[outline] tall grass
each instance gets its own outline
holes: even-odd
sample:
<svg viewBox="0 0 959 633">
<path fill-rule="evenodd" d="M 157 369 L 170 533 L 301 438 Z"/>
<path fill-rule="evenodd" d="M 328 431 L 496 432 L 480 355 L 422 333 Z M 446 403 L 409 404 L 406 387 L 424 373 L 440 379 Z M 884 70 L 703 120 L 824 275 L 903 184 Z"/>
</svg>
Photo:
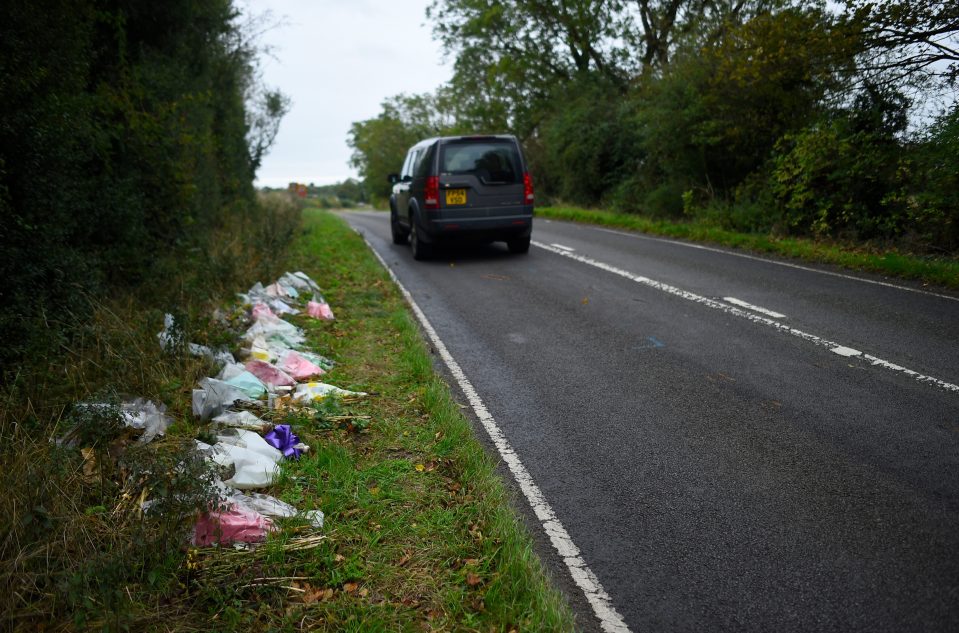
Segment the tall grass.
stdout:
<svg viewBox="0 0 959 633">
<path fill-rule="evenodd" d="M 180 591 L 174 572 L 184 554 L 179 546 L 193 521 L 187 519 L 210 500 L 205 465 L 189 458 L 193 428 L 189 420 L 190 392 L 196 380 L 212 371 L 207 361 L 161 350 L 157 340 L 165 311 L 177 314 L 188 340 L 215 345 L 228 342 L 211 315 L 237 291 L 280 273 L 286 247 L 299 227 L 299 209 L 283 195 L 259 199 L 256 205 L 232 209 L 230 224 L 215 228 L 210 249 L 183 248 L 180 252 L 157 254 L 153 274 L 136 287 L 115 288 L 109 296 L 91 297 L 92 317 L 72 328 L 70 335 L 47 341 L 18 366 L 4 368 L 0 397 L 0 580 L 0 627 L 13 628 L 89 626 L 123 629 L 134 611 L 150 607 L 162 615 L 164 600 Z M 93 414 L 77 411 L 73 404 L 84 401 L 116 402 L 123 396 L 145 397 L 166 404 L 175 422 L 164 439 L 146 445 L 136 444 L 117 421 L 117 410 L 109 407 Z M 49 306 L 45 319 L 71 322 L 73 315 L 58 313 L 57 306 Z M 150 499 L 163 510 L 145 514 L 138 511 L 142 499 Z M 77 446 L 61 440 L 72 428 L 86 439 Z"/>
</svg>

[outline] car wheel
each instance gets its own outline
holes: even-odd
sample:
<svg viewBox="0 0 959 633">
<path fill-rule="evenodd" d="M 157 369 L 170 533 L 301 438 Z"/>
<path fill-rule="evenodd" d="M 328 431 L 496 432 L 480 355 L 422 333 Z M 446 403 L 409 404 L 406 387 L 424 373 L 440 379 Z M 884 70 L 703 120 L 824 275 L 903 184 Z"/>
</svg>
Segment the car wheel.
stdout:
<svg viewBox="0 0 959 633">
<path fill-rule="evenodd" d="M 429 258 L 432 252 L 431 245 L 424 243 L 419 237 L 419 231 L 417 227 L 417 223 L 415 218 L 411 219 L 410 239 L 410 243 L 413 256 L 415 260 L 422 261 Z"/>
<path fill-rule="evenodd" d="M 528 235 L 524 237 L 507 240 L 507 245 L 510 252 L 516 254 L 521 254 L 528 253 L 530 247 L 531 237 Z"/>
<path fill-rule="evenodd" d="M 391 210 L 390 218 L 391 224 L 391 228 L 392 240 L 394 244 L 402 245 L 406 243 L 409 236 L 409 231 L 405 230 L 399 222 L 395 210 Z"/>
</svg>

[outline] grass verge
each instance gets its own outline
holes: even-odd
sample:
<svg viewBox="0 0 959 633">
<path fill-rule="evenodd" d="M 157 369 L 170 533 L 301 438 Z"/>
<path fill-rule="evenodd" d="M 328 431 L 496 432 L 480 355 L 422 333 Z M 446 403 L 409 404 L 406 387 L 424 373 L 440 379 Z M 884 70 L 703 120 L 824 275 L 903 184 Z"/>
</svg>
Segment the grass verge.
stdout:
<svg viewBox="0 0 959 633">
<path fill-rule="evenodd" d="M 959 261 L 951 258 L 923 257 L 900 253 L 892 250 L 872 251 L 866 247 L 796 238 L 780 238 L 764 234 L 742 233 L 696 223 L 679 223 L 651 219 L 642 216 L 564 206 L 560 207 L 537 207 L 536 212 L 539 217 L 628 229 L 656 235 L 702 242 L 707 242 L 744 250 L 780 255 L 812 262 L 833 264 L 851 269 L 916 280 L 955 289 L 959 287 Z"/>
<path fill-rule="evenodd" d="M 363 242 L 343 221 L 327 213 L 309 208 L 304 215 L 304 231 L 294 246 L 289 268 L 301 269 L 317 279 L 336 314 L 335 322 L 302 322 L 315 349 L 339 361 L 329 380 L 337 385 L 376 394 L 360 403 L 338 406 L 337 416 L 370 416 L 369 422 L 318 425 L 304 419 L 294 427 L 313 450 L 297 462 L 289 462 L 275 494 L 297 506 L 322 508 L 327 518 L 326 540 L 303 556 L 287 554 L 272 568 L 255 567 L 255 574 L 298 579 L 271 590 L 275 610 L 266 612 L 230 607 L 239 598 L 245 606 L 254 593 L 262 604 L 265 590 L 208 588 L 236 626 L 259 628 L 276 625 L 314 630 L 349 631 L 446 630 L 481 631 L 572 631 L 572 617 L 561 596 L 552 589 L 531 546 L 530 537 L 511 509 L 509 495 L 445 383 L 434 373 L 431 358 L 400 294 Z"/>
<path fill-rule="evenodd" d="M 0 593 L 0 630 L 285 631 L 572 631 L 573 618 L 561 595 L 551 588 L 526 531 L 510 507 L 511 498 L 444 382 L 434 373 L 431 358 L 401 296 L 359 236 L 330 213 L 307 209 L 304 217 L 281 195 L 220 234 L 214 251 L 157 263 L 158 276 L 149 289 L 97 300 L 93 317 L 77 338 L 55 344 L 59 353 L 38 357 L 7 373 L 0 387 L 0 517 L 0 579 L 8 590 Z M 179 311 L 187 341 L 231 345 L 244 325 L 215 310 L 255 280 L 268 281 L 287 269 L 302 269 L 319 281 L 338 318 L 333 322 L 300 319 L 312 348 L 339 361 L 328 382 L 371 393 L 368 398 L 327 403 L 316 411 L 292 413 L 286 421 L 313 449 L 298 461 L 286 461 L 279 482 L 264 490 L 304 510 L 323 509 L 327 525 L 320 533 L 296 519 L 279 520 L 282 530 L 253 552 L 186 546 L 197 512 L 210 503 L 210 469 L 193 457 L 193 438 L 210 439 L 209 429 L 192 420 L 189 395 L 198 378 L 216 373 L 207 360 L 161 351 L 156 338 L 166 309 Z M 113 410 L 74 408 L 78 401 L 117 401 L 122 393 L 164 403 L 175 421 L 163 439 L 139 445 Z M 71 429 L 79 439 L 75 445 L 56 441 Z M 160 512 L 139 512 L 143 500 L 149 500 Z"/>
</svg>

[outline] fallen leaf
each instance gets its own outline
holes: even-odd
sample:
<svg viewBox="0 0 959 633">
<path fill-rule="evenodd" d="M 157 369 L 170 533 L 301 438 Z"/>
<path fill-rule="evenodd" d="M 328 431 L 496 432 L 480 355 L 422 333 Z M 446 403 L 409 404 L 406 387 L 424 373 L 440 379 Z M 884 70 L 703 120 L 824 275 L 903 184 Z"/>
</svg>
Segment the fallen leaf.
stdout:
<svg viewBox="0 0 959 633">
<path fill-rule="evenodd" d="M 589 299 L 588 297 L 584 297 L 581 302 L 583 305 L 587 305 L 589 303 Z"/>
<path fill-rule="evenodd" d="M 470 587 L 474 587 L 480 584 L 481 580 L 480 576 L 474 573 L 468 573 L 466 577 L 466 582 Z"/>
<path fill-rule="evenodd" d="M 305 583 L 302 585 L 304 592 L 300 598 L 301 601 L 306 604 L 311 604 L 317 602 L 329 600 L 333 597 L 333 589 L 329 588 L 317 589 L 308 584 Z"/>
<path fill-rule="evenodd" d="M 358 583 L 352 582 L 348 582 L 343 584 L 343 590 L 348 593 L 352 593 L 356 591 L 359 587 Z"/>
<path fill-rule="evenodd" d="M 425 468 L 424 464 L 420 463 L 419 463 L 415 465 L 415 470 L 419 472 L 424 472 Z"/>
<path fill-rule="evenodd" d="M 346 559 L 345 558 L 344 556 L 340 554 L 336 554 L 334 558 L 335 562 L 342 562 Z"/>
<path fill-rule="evenodd" d="M 360 589 L 358 593 L 361 597 L 365 597 L 368 595 L 369 591 L 366 587 Z"/>
<path fill-rule="evenodd" d="M 401 567 L 405 565 L 410 561 L 411 557 L 409 553 L 405 553 L 403 557 L 401 557 L 397 563 L 398 564 L 396 565 Z"/>
</svg>

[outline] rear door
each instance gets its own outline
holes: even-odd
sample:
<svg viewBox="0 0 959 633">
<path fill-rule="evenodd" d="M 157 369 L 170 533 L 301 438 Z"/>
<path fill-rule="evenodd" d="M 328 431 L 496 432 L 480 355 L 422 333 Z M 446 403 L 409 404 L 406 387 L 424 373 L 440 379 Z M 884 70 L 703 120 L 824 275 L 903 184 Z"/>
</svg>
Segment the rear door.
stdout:
<svg viewBox="0 0 959 633">
<path fill-rule="evenodd" d="M 474 219 L 505 217 L 523 214 L 524 193 L 523 180 L 524 167 L 516 142 L 508 138 L 486 137 L 471 137 L 445 141 L 440 147 L 438 166 L 441 214 L 444 219 Z"/>
</svg>

